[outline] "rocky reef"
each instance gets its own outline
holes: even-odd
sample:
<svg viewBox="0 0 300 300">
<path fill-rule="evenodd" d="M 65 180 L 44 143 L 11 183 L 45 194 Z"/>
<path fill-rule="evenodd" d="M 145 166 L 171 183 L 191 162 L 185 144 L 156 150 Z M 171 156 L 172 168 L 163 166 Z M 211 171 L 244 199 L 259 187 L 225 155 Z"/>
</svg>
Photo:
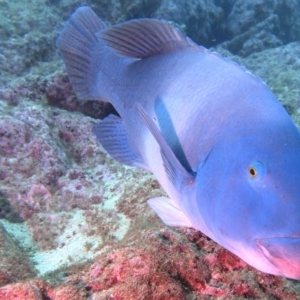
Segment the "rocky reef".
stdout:
<svg viewBox="0 0 300 300">
<path fill-rule="evenodd" d="M 153 175 L 140 170 L 120 165 L 108 156 L 91 133 L 91 126 L 109 113 L 117 113 L 111 105 L 93 101 L 81 102 L 74 94 L 55 45 L 55 41 L 65 21 L 79 5 L 89 5 L 109 24 L 140 17 L 167 18 L 198 43 L 213 49 L 245 66 L 267 83 L 299 126 L 300 120 L 300 7 L 299 1 L 269 0 L 242 1 L 216 0 L 183 1 L 145 0 L 86 1 L 42 1 L 38 0 L 14 1 L 2 0 L 0 14 L 0 242 L 0 299 L 49 299 L 53 300 L 102 299 L 228 299 L 300 299 L 300 282 L 264 274 L 255 270 L 194 229 L 170 228 L 164 225 L 145 203 L 148 198 L 165 195 Z"/>
</svg>

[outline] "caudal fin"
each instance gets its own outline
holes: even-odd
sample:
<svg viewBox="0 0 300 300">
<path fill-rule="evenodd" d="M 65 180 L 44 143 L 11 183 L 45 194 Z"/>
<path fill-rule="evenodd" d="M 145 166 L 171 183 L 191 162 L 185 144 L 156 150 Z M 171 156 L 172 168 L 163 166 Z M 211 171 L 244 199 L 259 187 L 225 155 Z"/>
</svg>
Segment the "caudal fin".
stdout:
<svg viewBox="0 0 300 300">
<path fill-rule="evenodd" d="M 98 17 L 90 7 L 79 7 L 70 19 L 57 40 L 57 46 L 60 51 L 66 66 L 67 71 L 74 90 L 80 99 L 99 99 L 97 84 L 97 79 L 99 71 L 99 64 L 97 61 L 101 60 L 101 52 L 103 52 L 104 45 L 100 39 L 95 35 L 107 27 Z"/>
</svg>

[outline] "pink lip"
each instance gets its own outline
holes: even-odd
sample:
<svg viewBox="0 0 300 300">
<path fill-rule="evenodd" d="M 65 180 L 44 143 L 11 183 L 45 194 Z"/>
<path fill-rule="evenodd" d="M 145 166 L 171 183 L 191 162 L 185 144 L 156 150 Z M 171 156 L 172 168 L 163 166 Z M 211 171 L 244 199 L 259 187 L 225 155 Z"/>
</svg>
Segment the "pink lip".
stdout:
<svg viewBox="0 0 300 300">
<path fill-rule="evenodd" d="M 258 239 L 257 242 L 258 245 L 264 255 L 279 271 L 283 276 L 290 278 L 300 280 L 300 237 L 293 238 L 285 237 L 276 237 L 274 238 L 270 238 Z"/>
</svg>

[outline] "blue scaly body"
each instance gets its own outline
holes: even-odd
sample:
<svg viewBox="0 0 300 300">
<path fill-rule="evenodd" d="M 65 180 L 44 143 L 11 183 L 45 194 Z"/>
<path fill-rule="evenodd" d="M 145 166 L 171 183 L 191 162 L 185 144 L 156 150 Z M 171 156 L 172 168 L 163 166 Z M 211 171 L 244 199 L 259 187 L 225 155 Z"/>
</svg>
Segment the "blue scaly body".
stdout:
<svg viewBox="0 0 300 300">
<path fill-rule="evenodd" d="M 148 19 L 132 20 L 108 29 L 89 7 L 81 7 L 74 14 L 59 37 L 57 44 L 63 57 L 73 87 L 79 98 L 111 102 L 120 116 L 110 115 L 92 129 L 99 141 L 111 156 L 123 164 L 140 167 L 153 173 L 169 196 L 151 199 L 147 202 L 167 225 L 192 227 L 199 230 L 261 271 L 300 280 L 300 136 L 289 115 L 263 82 L 236 64 L 228 61 L 196 44 L 166 22 Z"/>
</svg>

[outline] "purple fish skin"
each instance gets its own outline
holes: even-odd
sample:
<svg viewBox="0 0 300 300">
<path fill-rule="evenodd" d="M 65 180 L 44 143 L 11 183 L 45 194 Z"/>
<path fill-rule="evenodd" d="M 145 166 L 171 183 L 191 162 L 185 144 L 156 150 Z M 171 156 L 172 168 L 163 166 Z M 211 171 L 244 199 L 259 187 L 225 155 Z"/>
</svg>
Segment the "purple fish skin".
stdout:
<svg viewBox="0 0 300 300">
<path fill-rule="evenodd" d="M 257 269 L 267 273 L 300 280 L 300 135 L 289 115 L 264 83 L 245 69 L 194 43 L 165 21 L 147 19 L 133 20 L 108 28 L 89 7 L 81 7 L 72 16 L 56 42 L 63 57 L 70 80 L 77 95 L 83 100 L 92 99 L 109 102 L 114 106 L 120 116 L 108 116 L 93 128 L 96 137 L 111 156 L 121 163 L 145 169 L 153 173 L 170 198 L 161 197 L 148 200 L 149 205 L 167 225 L 192 227 L 201 231 Z"/>
</svg>

